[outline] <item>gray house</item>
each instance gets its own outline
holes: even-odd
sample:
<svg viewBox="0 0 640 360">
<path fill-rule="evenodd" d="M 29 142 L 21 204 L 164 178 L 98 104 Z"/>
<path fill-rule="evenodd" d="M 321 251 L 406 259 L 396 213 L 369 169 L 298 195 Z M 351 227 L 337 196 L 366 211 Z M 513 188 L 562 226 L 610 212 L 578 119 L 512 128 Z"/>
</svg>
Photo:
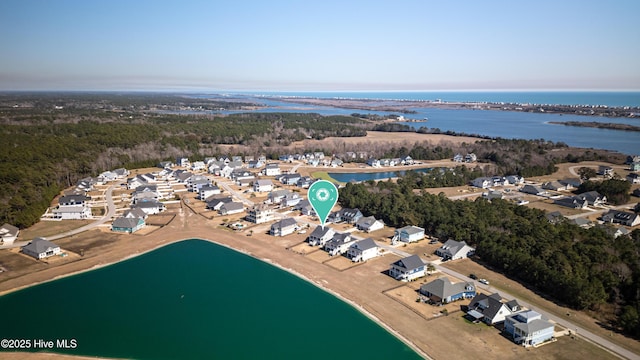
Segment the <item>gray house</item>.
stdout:
<svg viewBox="0 0 640 360">
<path fill-rule="evenodd" d="M 24 254 L 31 256 L 38 260 L 60 254 L 61 250 L 59 246 L 43 238 L 39 237 L 33 240 L 28 244 L 22 247 L 21 249 Z"/>
<path fill-rule="evenodd" d="M 419 256 L 414 254 L 399 260 L 391 264 L 389 271 L 389 275 L 394 278 L 398 280 L 405 281 L 410 281 L 420 277 L 425 276 L 426 267 L 424 262 Z"/>
<path fill-rule="evenodd" d="M 446 277 L 441 277 L 421 286 L 419 290 L 420 293 L 430 299 L 430 301 L 437 303 L 447 303 L 461 299 L 472 298 L 476 295 L 476 290 L 474 284 L 470 282 L 465 282 L 453 283 Z"/>
</svg>

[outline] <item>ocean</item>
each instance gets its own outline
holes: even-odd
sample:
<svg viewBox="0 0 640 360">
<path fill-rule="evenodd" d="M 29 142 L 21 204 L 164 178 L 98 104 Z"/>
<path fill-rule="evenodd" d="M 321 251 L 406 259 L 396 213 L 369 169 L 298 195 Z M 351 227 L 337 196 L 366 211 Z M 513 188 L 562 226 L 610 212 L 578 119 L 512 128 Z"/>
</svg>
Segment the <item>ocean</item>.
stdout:
<svg viewBox="0 0 640 360">
<path fill-rule="evenodd" d="M 530 104 L 589 105 L 604 105 L 612 107 L 640 107 L 640 91 L 634 91 L 402 91 L 372 92 L 366 91 L 354 92 L 261 92 L 236 92 L 232 94 L 252 95 L 274 97 L 283 97 L 288 96 L 299 97 L 365 99 L 406 100 L 440 100 L 450 102 L 480 102 Z"/>
<path fill-rule="evenodd" d="M 190 240 L 170 245 L 114 265 L 32 287 L 0 297 L 0 307 L 3 311 L 0 338 L 55 341 L 62 339 L 75 340 L 76 348 L 55 350 L 67 354 L 136 359 L 353 359 L 419 359 L 418 354 L 374 322 L 341 300 L 290 273 L 248 256 L 206 241 Z"/>
</svg>

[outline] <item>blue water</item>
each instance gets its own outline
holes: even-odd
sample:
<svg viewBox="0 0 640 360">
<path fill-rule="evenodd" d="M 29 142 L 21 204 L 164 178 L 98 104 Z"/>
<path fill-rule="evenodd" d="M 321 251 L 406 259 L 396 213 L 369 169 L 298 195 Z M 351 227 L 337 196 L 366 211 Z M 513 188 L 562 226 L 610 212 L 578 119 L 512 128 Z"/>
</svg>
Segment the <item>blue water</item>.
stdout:
<svg viewBox="0 0 640 360">
<path fill-rule="evenodd" d="M 0 297 L 0 307 L 3 311 L 0 329 L 0 339 L 76 339 L 77 348 L 53 350 L 70 354 L 119 358 L 152 359 L 419 359 L 416 353 L 378 325 L 347 304 L 294 275 L 245 255 L 205 241 L 191 240 L 173 244 L 115 265 L 36 286 Z"/>
<path fill-rule="evenodd" d="M 509 91 L 415 91 L 409 92 L 399 91 L 397 92 L 246 92 L 240 94 L 247 95 L 290 96 L 328 98 L 381 99 L 412 100 L 434 100 L 438 99 L 449 102 L 478 102 L 511 103 L 548 104 L 575 105 L 604 105 L 614 107 L 640 107 L 640 92 L 636 91 Z"/>
<path fill-rule="evenodd" d="M 332 172 L 328 173 L 329 176 L 337 181 L 346 183 L 352 181 L 359 182 L 371 180 L 381 180 L 391 178 L 404 176 L 407 172 L 404 170 L 399 170 L 397 171 L 371 172 L 355 173 L 344 173 Z M 410 170 L 418 172 L 425 173 L 431 170 L 430 168 L 428 169 L 420 169 Z"/>
<path fill-rule="evenodd" d="M 640 132 L 636 132 L 549 124 L 552 121 L 590 121 L 620 123 L 640 126 L 640 117 L 630 118 L 616 118 L 487 110 L 412 108 L 417 113 L 404 115 L 413 119 L 429 118 L 427 122 L 413 123 L 405 123 L 415 128 L 423 126 L 430 128 L 437 128 L 444 132 L 449 131 L 494 137 L 525 139 L 543 139 L 555 142 L 561 142 L 571 146 L 618 151 L 624 154 L 640 154 Z M 371 111 L 299 104 L 281 101 L 276 96 L 298 96 L 302 97 L 392 99 L 460 101 L 477 102 L 487 101 L 496 102 L 553 104 L 599 104 L 611 106 L 640 106 L 640 92 L 280 92 L 267 93 L 241 94 L 237 96 L 250 101 L 264 103 L 266 107 L 255 111 L 260 112 L 311 112 L 323 115 L 349 115 L 355 112 L 383 115 L 394 114 L 389 112 Z M 226 111 L 227 114 L 246 112 L 247 111 Z M 196 95 L 200 97 L 216 97 L 216 95 Z"/>
</svg>

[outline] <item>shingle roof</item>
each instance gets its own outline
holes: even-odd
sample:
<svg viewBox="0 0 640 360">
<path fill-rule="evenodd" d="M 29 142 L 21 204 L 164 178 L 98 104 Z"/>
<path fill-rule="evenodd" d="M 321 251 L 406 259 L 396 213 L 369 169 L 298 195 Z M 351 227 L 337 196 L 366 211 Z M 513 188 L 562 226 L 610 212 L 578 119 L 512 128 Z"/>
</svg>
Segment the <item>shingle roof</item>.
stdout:
<svg viewBox="0 0 640 360">
<path fill-rule="evenodd" d="M 423 261 L 419 256 L 414 254 L 414 255 L 409 256 L 399 260 L 393 263 L 396 267 L 404 269 L 408 271 L 415 269 L 416 269 L 425 265 Z"/>
<path fill-rule="evenodd" d="M 377 246 L 373 240 L 374 239 L 368 238 L 361 240 L 356 242 L 353 246 L 357 246 L 361 251 L 367 250 L 372 248 L 376 248 Z"/>
<path fill-rule="evenodd" d="M 29 243 L 29 244 L 22 247 L 22 249 L 25 249 L 31 252 L 39 254 L 46 252 L 49 248 L 59 248 L 59 246 L 43 238 L 39 237 L 34 239 Z"/>
</svg>

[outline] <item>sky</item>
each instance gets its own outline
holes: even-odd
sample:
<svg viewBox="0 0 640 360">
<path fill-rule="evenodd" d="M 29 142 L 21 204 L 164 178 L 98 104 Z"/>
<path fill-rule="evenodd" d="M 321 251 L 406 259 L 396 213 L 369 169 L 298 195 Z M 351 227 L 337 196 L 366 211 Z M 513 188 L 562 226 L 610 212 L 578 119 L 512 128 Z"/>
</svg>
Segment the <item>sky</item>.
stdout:
<svg viewBox="0 0 640 360">
<path fill-rule="evenodd" d="M 120 0 L 1 0 L 0 5 L 0 90 L 161 90 L 176 91 L 231 90 L 297 91 L 470 90 L 640 90 L 640 26 L 637 18 L 640 11 L 640 0 L 493 1 L 489 0 L 428 1 L 424 0 L 356 1 L 212 0 L 208 1 Z"/>
</svg>

